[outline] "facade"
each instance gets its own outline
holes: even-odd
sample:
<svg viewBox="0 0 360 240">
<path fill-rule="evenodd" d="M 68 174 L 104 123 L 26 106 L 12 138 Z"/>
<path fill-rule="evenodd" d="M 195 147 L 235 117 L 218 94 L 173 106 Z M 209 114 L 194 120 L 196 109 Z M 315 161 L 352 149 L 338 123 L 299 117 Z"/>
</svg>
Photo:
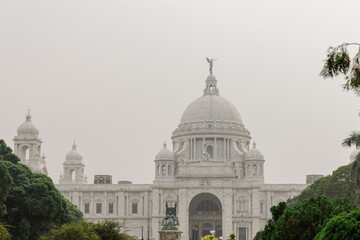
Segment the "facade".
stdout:
<svg viewBox="0 0 360 240">
<path fill-rule="evenodd" d="M 308 185 L 304 184 L 264 184 L 264 157 L 256 146 L 255 142 L 251 143 L 250 131 L 246 129 L 236 108 L 229 102 L 220 96 L 215 76 L 211 73 L 207 78 L 205 87 L 202 96 L 192 102 L 183 113 L 179 126 L 172 133 L 173 150 L 171 152 L 165 143 L 154 159 L 155 178 L 152 184 L 133 184 L 129 181 L 121 181 L 116 184 L 112 184 L 112 178 L 108 175 L 95 175 L 93 184 L 87 184 L 84 175 L 84 162 L 74 143 L 72 150 L 66 155 L 66 159 L 63 165 L 63 174 L 57 187 L 59 191 L 82 211 L 86 219 L 93 221 L 100 221 L 106 219 L 112 219 L 123 221 L 131 234 L 148 239 L 158 240 L 162 220 L 165 215 L 165 205 L 173 206 L 177 204 L 177 216 L 179 220 L 183 240 L 197 240 L 208 234 L 210 230 L 214 230 L 217 237 L 223 236 L 227 238 L 230 233 L 235 233 L 238 240 L 246 240 L 253 239 L 256 233 L 264 227 L 267 221 L 271 216 L 270 209 L 273 205 L 286 200 L 300 193 Z M 39 157 L 41 141 L 37 137 L 38 131 L 30 132 L 25 139 L 22 132 L 18 130 L 18 136 L 14 137 L 15 145 L 15 151 L 21 159 L 36 171 L 43 166 Z M 24 146 L 32 150 L 29 155 L 34 156 L 36 164 L 31 164 L 32 158 L 28 161 L 22 159 Z"/>
</svg>

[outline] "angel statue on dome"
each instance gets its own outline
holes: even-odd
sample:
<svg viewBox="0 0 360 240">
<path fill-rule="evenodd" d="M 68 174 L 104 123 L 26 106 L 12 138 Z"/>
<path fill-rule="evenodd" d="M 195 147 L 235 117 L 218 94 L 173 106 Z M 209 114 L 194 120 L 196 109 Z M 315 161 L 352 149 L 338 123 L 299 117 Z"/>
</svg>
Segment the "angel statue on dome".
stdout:
<svg viewBox="0 0 360 240">
<path fill-rule="evenodd" d="M 213 74 L 212 70 L 213 66 L 213 62 L 216 60 L 218 60 L 213 58 L 210 59 L 206 57 L 207 62 L 208 61 L 210 68 L 209 67 L 210 74 Z"/>
</svg>

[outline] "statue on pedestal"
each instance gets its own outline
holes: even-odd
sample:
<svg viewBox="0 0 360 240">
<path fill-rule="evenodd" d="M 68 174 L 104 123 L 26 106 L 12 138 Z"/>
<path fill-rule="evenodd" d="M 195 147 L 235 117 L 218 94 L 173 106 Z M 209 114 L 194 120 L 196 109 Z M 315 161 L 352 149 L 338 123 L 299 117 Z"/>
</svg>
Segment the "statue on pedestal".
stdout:
<svg viewBox="0 0 360 240">
<path fill-rule="evenodd" d="M 166 215 L 162 222 L 161 226 L 162 226 L 161 230 L 178 230 L 179 222 L 177 217 L 176 216 L 176 203 L 174 208 L 169 208 L 167 204 L 166 205 Z M 174 214 L 173 212 L 174 210 Z"/>
</svg>

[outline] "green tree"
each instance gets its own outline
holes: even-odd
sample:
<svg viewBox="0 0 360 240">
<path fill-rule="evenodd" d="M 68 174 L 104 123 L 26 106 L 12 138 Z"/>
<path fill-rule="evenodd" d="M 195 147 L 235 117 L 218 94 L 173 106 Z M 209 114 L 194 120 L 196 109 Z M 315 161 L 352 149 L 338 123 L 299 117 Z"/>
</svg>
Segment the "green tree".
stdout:
<svg viewBox="0 0 360 240">
<path fill-rule="evenodd" d="M 2 213 L 0 216 L 0 222 L 4 222 L 12 226 L 9 230 L 13 240 L 28 240 L 38 239 L 39 235 L 46 232 L 52 228 L 57 228 L 64 224 L 81 219 L 82 215 L 80 211 L 61 195 L 54 185 L 50 178 L 42 174 L 35 174 L 26 166 L 20 163 L 16 155 L 12 155 L 12 150 L 7 146 L 3 140 L 0 140 L 0 178 L 1 182 L 0 189 L 1 194 L 0 201 L 0 206 Z M 12 156 L 11 158 L 5 156 Z"/>
<path fill-rule="evenodd" d="M 329 220 L 325 226 L 316 236 L 313 240 L 323 240 L 332 239 L 336 240 L 347 239 L 360 239 L 360 209 L 357 209 L 349 213 L 343 213 L 336 216 Z"/>
<path fill-rule="evenodd" d="M 95 231 L 92 224 L 85 221 L 79 221 L 72 223 L 68 224 L 64 224 L 61 228 L 57 229 L 53 229 L 47 234 L 40 237 L 40 240 L 94 240 L 101 240 L 101 239 Z"/>
<path fill-rule="evenodd" d="M 11 238 L 10 232 L 9 234 L 7 227 L 8 229 L 9 227 L 10 226 L 0 223 L 0 239 L 5 240 L 10 240 Z"/>
<path fill-rule="evenodd" d="M 354 92 L 360 97 L 360 43 L 344 43 L 336 47 L 331 47 L 328 49 L 327 58 L 320 74 L 322 76 L 325 78 L 333 78 L 339 75 L 343 75 L 346 81 L 343 87 L 345 90 Z M 344 139 L 342 145 L 346 147 L 350 147 L 354 145 L 358 148 L 360 145 L 360 132 L 355 131 L 350 134 L 348 138 Z M 360 153 L 356 157 L 356 162 L 353 166 L 352 170 L 354 175 L 356 175 L 356 186 L 360 189 Z M 356 46 L 359 48 L 352 59 L 351 59 L 347 48 L 351 46 Z"/>
<path fill-rule="evenodd" d="M 343 86 L 344 89 L 348 91 L 351 90 L 358 94 L 359 96 L 360 92 L 360 43 L 344 43 L 336 47 L 329 47 L 327 54 L 327 58 L 320 74 L 322 76 L 325 78 L 333 78 L 339 75 L 344 75 L 346 82 Z M 350 46 L 358 46 L 359 50 L 351 60 L 347 47 L 348 48 Z"/>
<path fill-rule="evenodd" d="M 96 223 L 96 224 L 84 221 L 80 221 L 68 224 L 63 225 L 60 229 L 52 229 L 48 234 L 41 236 L 40 240 L 93 240 L 134 240 L 138 238 L 130 236 L 123 231 L 123 225 L 116 221 L 106 220 L 103 222 Z"/>
<path fill-rule="evenodd" d="M 102 240 L 133 240 L 138 239 L 129 235 L 125 233 L 123 224 L 121 224 L 117 221 L 105 220 L 104 222 L 100 222 L 96 224 L 94 224 L 93 228 Z"/>
<path fill-rule="evenodd" d="M 360 204 L 358 196 L 358 191 L 356 185 L 356 176 L 354 175 L 352 170 L 355 163 L 352 163 L 347 165 L 340 167 L 336 170 L 330 175 L 319 179 L 305 189 L 298 195 L 292 199 L 288 201 L 288 205 L 293 206 L 291 205 L 302 203 L 300 202 L 312 196 L 326 196 L 330 199 L 341 198 L 348 198 L 351 204 Z"/>
<path fill-rule="evenodd" d="M 294 204 L 291 208 L 287 204 L 283 202 L 278 205 L 271 208 L 271 211 L 273 216 L 271 220 L 269 220 L 263 231 L 258 232 L 254 239 L 259 240 L 269 240 L 273 239 L 282 240 L 306 240 L 313 239 L 321 230 L 328 220 L 332 217 L 344 212 L 349 212 L 357 207 L 349 203 L 349 201 L 345 198 L 338 198 L 331 201 L 326 196 L 320 196 L 318 197 L 312 197 L 305 200 L 298 204 Z"/>
</svg>

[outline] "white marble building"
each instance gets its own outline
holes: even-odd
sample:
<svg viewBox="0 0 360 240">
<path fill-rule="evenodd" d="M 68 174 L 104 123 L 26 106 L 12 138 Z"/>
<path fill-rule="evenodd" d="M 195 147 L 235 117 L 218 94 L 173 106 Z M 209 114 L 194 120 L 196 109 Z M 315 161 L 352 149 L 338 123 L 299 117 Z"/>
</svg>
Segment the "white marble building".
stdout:
<svg viewBox="0 0 360 240">
<path fill-rule="evenodd" d="M 215 235 L 227 237 L 234 232 L 239 240 L 253 239 L 256 233 L 263 228 L 269 218 L 271 218 L 270 207 L 295 195 L 305 188 L 307 184 L 264 184 L 264 157 L 254 143 L 250 144 L 250 132 L 246 129 L 236 108 L 229 102 L 220 96 L 215 76 L 211 74 L 207 78 L 203 96 L 193 101 L 185 110 L 179 125 L 172 133 L 173 151 L 169 151 L 165 143 L 154 160 L 155 179 L 152 184 L 133 184 L 127 180 L 112 184 L 111 176 L 95 175 L 94 184 L 87 184 L 84 175 L 84 165 L 83 160 L 75 145 L 67 155 L 63 167 L 63 174 L 57 187 L 64 196 L 77 206 L 84 214 L 85 218 L 94 221 L 109 219 L 123 220 L 130 233 L 146 239 L 158 240 L 161 222 L 165 214 L 165 204 L 176 205 L 183 240 L 197 240 L 212 229 L 216 231 Z M 19 127 L 18 134 L 14 139 L 16 154 L 35 171 L 46 173 L 45 162 L 40 156 L 41 141 L 38 137 L 39 132 L 31 122 L 31 117 L 28 113 L 26 122 Z M 29 158 L 25 157 L 26 149 L 30 149 Z"/>
</svg>

